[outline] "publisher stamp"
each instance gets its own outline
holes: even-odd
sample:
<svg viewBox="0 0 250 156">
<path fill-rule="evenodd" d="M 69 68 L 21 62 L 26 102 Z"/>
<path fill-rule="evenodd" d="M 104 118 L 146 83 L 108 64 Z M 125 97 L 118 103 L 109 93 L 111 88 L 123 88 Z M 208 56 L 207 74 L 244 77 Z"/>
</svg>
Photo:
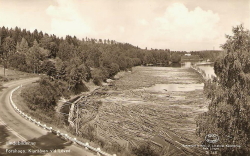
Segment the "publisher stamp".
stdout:
<svg viewBox="0 0 250 156">
<path fill-rule="evenodd" d="M 206 142 L 211 143 L 213 144 L 218 142 L 219 140 L 219 136 L 216 134 L 207 134 L 205 138 Z"/>
<path fill-rule="evenodd" d="M 219 154 L 220 149 L 225 148 L 241 148 L 241 146 L 239 145 L 224 144 L 220 144 L 219 141 L 219 136 L 216 134 L 207 134 L 205 137 L 205 142 L 204 140 L 203 144 L 197 145 L 193 144 L 191 145 L 187 145 L 183 144 L 182 146 L 186 148 L 200 148 L 205 151 L 206 154 L 209 155 L 215 155 Z"/>
</svg>

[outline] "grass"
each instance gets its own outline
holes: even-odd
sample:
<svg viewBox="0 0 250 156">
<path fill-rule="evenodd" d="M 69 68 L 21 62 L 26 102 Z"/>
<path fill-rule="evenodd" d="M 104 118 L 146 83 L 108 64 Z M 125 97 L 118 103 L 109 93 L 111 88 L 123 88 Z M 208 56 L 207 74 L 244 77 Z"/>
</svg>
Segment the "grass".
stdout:
<svg viewBox="0 0 250 156">
<path fill-rule="evenodd" d="M 18 71 L 14 69 L 8 68 L 10 69 L 5 69 L 5 74 L 4 76 L 4 71 L 3 66 L 0 66 L 0 81 L 6 82 L 7 81 L 16 80 L 26 78 L 36 77 L 38 75 L 36 74 L 29 73 Z"/>
</svg>

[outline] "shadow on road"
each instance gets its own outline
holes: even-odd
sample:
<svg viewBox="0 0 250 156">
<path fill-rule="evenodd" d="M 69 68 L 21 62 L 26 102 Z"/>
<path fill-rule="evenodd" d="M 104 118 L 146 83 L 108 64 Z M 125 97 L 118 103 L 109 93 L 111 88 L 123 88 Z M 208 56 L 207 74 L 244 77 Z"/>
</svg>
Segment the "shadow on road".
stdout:
<svg viewBox="0 0 250 156">
<path fill-rule="evenodd" d="M 42 136 L 38 138 L 30 139 L 32 140 L 28 140 L 25 142 L 31 142 L 35 143 L 35 146 L 25 145 L 11 145 L 7 144 L 11 141 L 11 142 L 16 141 L 22 141 L 19 139 L 15 139 L 9 140 L 10 136 L 9 132 L 5 126 L 1 125 L 0 126 L 0 156 L 23 156 L 44 155 L 48 153 L 55 151 L 53 150 L 58 150 L 63 149 L 67 146 L 71 145 L 71 143 L 64 140 L 51 133 L 47 133 L 47 134 Z"/>
</svg>

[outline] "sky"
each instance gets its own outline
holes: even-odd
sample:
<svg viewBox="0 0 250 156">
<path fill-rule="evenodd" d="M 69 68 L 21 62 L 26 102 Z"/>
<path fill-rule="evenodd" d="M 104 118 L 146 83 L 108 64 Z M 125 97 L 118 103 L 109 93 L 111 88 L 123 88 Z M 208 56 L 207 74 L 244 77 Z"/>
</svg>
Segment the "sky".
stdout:
<svg viewBox="0 0 250 156">
<path fill-rule="evenodd" d="M 91 38 L 116 40 L 117 42 L 128 43 L 143 48 L 169 49 L 173 51 L 187 51 L 220 49 L 220 45 L 226 42 L 225 34 L 231 35 L 232 26 L 243 24 L 246 29 L 250 29 L 250 0 L 0 0 L 0 26 L 10 27 L 15 28 L 16 26 L 25 29 L 33 31 L 36 29 L 45 33 L 54 34 L 60 37 L 64 37 L 67 35 L 75 36 L 81 39 L 86 37 Z"/>
</svg>

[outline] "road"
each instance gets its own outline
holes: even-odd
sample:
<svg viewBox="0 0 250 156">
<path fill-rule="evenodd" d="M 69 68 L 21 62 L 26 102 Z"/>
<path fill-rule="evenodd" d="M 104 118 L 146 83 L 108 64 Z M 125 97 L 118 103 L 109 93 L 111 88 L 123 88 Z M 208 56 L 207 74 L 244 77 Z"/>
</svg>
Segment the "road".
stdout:
<svg viewBox="0 0 250 156">
<path fill-rule="evenodd" d="M 39 78 L 30 78 L 28 79 L 18 80 L 9 82 L 4 84 L 4 89 L 0 93 L 0 155 L 9 156 L 7 155 L 14 156 L 19 155 L 26 156 L 35 155 L 58 156 L 56 155 L 65 156 L 91 156 L 96 155 L 91 152 L 81 147 L 72 144 L 60 138 L 53 134 L 52 134 L 38 126 L 28 121 L 15 112 L 11 105 L 9 100 L 10 92 L 16 87 L 22 84 L 26 85 L 35 81 Z M 10 145 L 14 142 L 15 143 L 19 142 L 20 143 L 29 143 L 33 145 Z M 18 103 L 16 103 L 16 104 L 18 108 Z"/>
</svg>

